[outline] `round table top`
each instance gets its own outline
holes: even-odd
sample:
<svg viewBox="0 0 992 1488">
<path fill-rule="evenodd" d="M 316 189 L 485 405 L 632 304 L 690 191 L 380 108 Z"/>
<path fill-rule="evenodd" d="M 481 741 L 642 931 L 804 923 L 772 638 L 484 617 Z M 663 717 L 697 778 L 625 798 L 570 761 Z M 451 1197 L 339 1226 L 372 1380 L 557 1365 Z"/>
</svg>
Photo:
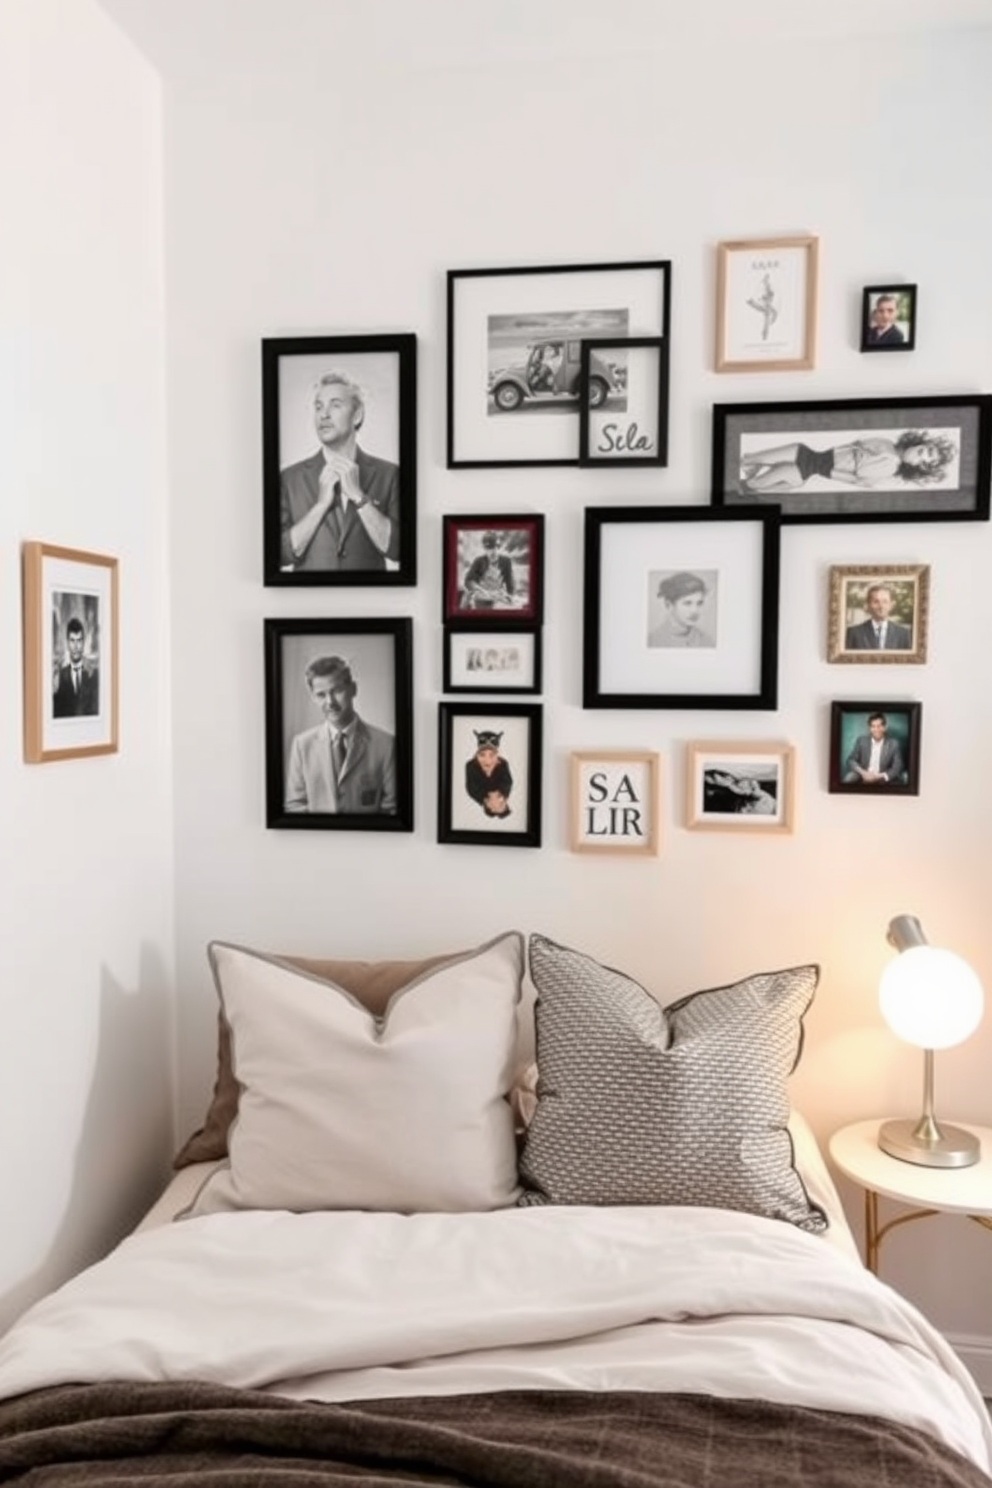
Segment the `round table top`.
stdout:
<svg viewBox="0 0 992 1488">
<path fill-rule="evenodd" d="M 848 1125 L 834 1133 L 828 1143 L 830 1156 L 841 1172 L 861 1185 L 881 1195 L 943 1211 L 985 1216 L 992 1216 L 992 1129 L 961 1122 L 947 1122 L 975 1134 L 981 1141 L 980 1162 L 964 1168 L 927 1167 L 892 1157 L 877 1146 L 878 1130 L 886 1118 L 877 1118 Z"/>
</svg>

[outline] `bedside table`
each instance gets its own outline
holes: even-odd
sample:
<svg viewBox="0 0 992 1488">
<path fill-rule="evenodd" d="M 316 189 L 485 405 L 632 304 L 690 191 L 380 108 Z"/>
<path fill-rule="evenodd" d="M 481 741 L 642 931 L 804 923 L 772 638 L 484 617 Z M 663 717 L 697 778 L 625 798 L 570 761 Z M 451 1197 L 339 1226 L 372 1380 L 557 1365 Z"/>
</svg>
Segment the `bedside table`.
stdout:
<svg viewBox="0 0 992 1488">
<path fill-rule="evenodd" d="M 902 1224 L 939 1213 L 959 1213 L 992 1231 L 992 1129 L 965 1124 L 965 1128 L 980 1137 L 982 1152 L 979 1162 L 969 1167 L 956 1169 L 925 1167 L 890 1157 L 877 1146 L 877 1136 L 883 1117 L 840 1128 L 829 1140 L 829 1154 L 841 1172 L 864 1189 L 866 1266 L 877 1275 L 880 1245 L 886 1234 Z M 878 1195 L 917 1207 L 879 1227 Z"/>
</svg>

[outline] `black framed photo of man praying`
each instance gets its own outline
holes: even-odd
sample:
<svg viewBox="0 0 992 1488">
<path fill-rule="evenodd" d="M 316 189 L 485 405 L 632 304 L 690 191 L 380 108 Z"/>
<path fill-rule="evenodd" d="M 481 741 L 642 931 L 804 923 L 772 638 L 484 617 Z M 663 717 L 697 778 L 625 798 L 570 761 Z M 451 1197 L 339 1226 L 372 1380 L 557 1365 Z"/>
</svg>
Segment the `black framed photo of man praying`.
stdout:
<svg viewBox="0 0 992 1488">
<path fill-rule="evenodd" d="M 273 828 L 410 832 L 413 828 L 412 621 L 408 618 L 266 619 L 264 628 L 266 712 L 266 780 L 267 826 Z"/>
<path fill-rule="evenodd" d="M 541 847 L 542 776 L 542 708 L 540 704 L 499 703 L 488 709 L 480 702 L 439 704 L 438 843 L 494 846 Z"/>
<path fill-rule="evenodd" d="M 748 506 L 726 511 L 680 505 L 669 507 L 607 507 L 585 509 L 583 707 L 588 708 L 643 708 L 774 709 L 777 704 L 777 645 L 780 539 L 776 512 Z"/>
<path fill-rule="evenodd" d="M 758 504 L 777 507 L 784 523 L 989 520 L 992 464 L 992 394 L 968 394 L 815 402 L 719 404 L 714 407 L 712 482 L 712 504 L 721 507 Z"/>
<path fill-rule="evenodd" d="M 264 583 L 275 586 L 404 586 L 416 584 L 416 335 L 404 333 L 395 335 L 271 338 L 262 341 L 263 494 Z"/>
</svg>

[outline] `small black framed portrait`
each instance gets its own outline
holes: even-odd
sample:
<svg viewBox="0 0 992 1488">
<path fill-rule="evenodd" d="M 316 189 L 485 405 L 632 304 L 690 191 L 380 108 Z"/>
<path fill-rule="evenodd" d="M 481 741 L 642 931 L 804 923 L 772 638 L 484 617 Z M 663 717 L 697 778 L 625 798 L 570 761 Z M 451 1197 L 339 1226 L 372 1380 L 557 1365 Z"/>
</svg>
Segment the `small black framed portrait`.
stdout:
<svg viewBox="0 0 992 1488">
<path fill-rule="evenodd" d="M 412 620 L 405 618 L 267 619 L 265 625 L 267 826 L 276 828 L 399 831 L 413 831 Z"/>
<path fill-rule="evenodd" d="M 443 520 L 443 556 L 444 574 L 443 619 L 491 624 L 510 619 L 540 623 L 543 611 L 543 561 L 544 515 L 537 514 L 502 516 L 446 515 Z"/>
<path fill-rule="evenodd" d="M 334 586 L 357 585 L 411 585 L 416 584 L 416 335 L 415 334 L 264 339 L 262 347 L 264 538 L 264 581 L 266 585 Z"/>
<path fill-rule="evenodd" d="M 540 704 L 498 704 L 488 710 L 477 703 L 440 703 L 439 714 L 438 843 L 539 847 L 541 843 L 542 708 Z"/>
<path fill-rule="evenodd" d="M 450 623 L 444 627 L 443 690 L 447 693 L 540 693 L 541 687 L 542 653 L 540 627 L 527 622 L 504 621 L 495 629 L 480 629 L 476 624 L 459 621 Z"/>
<path fill-rule="evenodd" d="M 861 352 L 896 352 L 914 350 L 916 342 L 917 305 L 917 286 L 913 284 L 899 284 L 888 286 L 867 286 L 862 293 L 861 344 Z"/>
<path fill-rule="evenodd" d="M 871 702 L 855 701 L 833 701 L 831 708 L 829 793 L 915 796 L 919 794 L 922 704 L 915 702 L 893 701 Z"/>
</svg>

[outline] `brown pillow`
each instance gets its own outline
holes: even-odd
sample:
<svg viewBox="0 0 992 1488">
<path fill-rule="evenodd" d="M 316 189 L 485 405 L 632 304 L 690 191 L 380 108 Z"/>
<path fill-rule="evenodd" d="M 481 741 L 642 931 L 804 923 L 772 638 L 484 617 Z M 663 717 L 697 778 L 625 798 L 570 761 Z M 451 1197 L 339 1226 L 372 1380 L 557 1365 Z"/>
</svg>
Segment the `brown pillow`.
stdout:
<svg viewBox="0 0 992 1488">
<path fill-rule="evenodd" d="M 323 979 L 333 981 L 356 998 L 375 1015 L 381 1014 L 396 991 L 453 957 L 451 952 L 420 960 L 398 961 L 342 961 L 283 956 L 277 959 Z M 229 1030 L 221 1012 L 218 1016 L 218 1067 L 212 1098 L 202 1126 L 189 1137 L 173 1159 L 173 1168 L 178 1169 L 196 1162 L 220 1160 L 228 1156 L 228 1131 L 237 1113 L 240 1087 L 233 1073 Z"/>
</svg>

